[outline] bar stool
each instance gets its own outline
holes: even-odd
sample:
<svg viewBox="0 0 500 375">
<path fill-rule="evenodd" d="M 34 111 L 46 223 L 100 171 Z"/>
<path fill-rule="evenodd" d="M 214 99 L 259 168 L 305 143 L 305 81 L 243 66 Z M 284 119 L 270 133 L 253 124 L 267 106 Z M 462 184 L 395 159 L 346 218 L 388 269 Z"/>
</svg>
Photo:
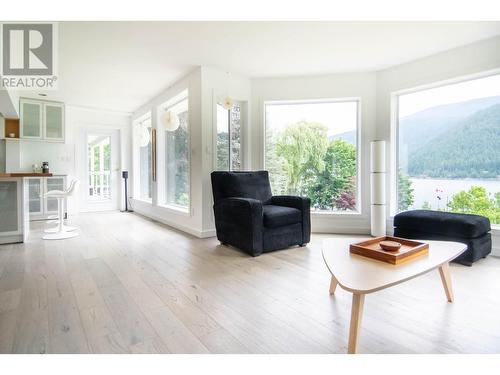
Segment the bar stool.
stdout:
<svg viewBox="0 0 500 375">
<path fill-rule="evenodd" d="M 54 228 L 47 229 L 43 232 L 48 233 L 41 238 L 47 240 L 52 240 L 65 239 L 74 237 L 78 236 L 78 232 L 76 232 L 77 227 L 73 227 L 64 225 L 64 199 L 72 196 L 75 190 L 79 180 L 72 180 L 68 188 L 64 191 L 58 190 L 52 190 L 46 193 L 45 193 L 44 197 L 49 198 L 56 198 L 58 202 L 58 225 Z"/>
</svg>

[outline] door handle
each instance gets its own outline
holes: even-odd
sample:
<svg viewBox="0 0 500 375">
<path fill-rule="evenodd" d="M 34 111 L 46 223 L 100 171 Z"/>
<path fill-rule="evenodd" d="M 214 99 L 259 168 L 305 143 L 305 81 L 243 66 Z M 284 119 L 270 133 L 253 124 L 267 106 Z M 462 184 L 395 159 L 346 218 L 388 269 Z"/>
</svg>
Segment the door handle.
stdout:
<svg viewBox="0 0 500 375">
<path fill-rule="evenodd" d="M 152 153 L 151 159 L 152 177 L 152 181 L 156 181 L 156 153 L 157 149 L 156 138 L 156 129 L 153 128 L 151 131 L 151 135 Z"/>
</svg>

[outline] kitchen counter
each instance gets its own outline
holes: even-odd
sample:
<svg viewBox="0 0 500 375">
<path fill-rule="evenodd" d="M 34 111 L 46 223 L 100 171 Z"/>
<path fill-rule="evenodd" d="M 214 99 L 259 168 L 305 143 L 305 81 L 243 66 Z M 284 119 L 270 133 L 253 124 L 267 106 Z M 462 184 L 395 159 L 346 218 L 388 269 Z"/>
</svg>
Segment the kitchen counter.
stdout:
<svg viewBox="0 0 500 375">
<path fill-rule="evenodd" d="M 28 178 L 7 173 L 0 173 L 0 244 L 8 243 L 25 242 L 27 238 L 29 230 L 29 223 L 28 188 Z"/>
<path fill-rule="evenodd" d="M 21 242 L 25 242 L 28 237 L 30 226 L 30 220 L 47 220 L 52 214 L 57 214 L 58 206 L 57 199 L 53 198 L 43 197 L 46 192 L 52 190 L 64 190 L 66 186 L 66 176 L 52 173 L 16 172 L 14 173 L 0 173 L 0 244 Z"/>
<path fill-rule="evenodd" d="M 54 175 L 51 173 L 42 173 L 24 172 L 20 172 L 16 173 L 0 173 L 0 177 L 51 177 Z"/>
</svg>

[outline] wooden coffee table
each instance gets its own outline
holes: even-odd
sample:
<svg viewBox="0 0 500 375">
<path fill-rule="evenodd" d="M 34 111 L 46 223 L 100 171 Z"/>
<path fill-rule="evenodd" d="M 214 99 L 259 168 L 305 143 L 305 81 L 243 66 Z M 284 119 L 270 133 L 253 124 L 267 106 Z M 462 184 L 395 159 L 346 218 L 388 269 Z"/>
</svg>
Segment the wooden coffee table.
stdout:
<svg viewBox="0 0 500 375">
<path fill-rule="evenodd" d="M 453 294 L 449 270 L 449 262 L 466 250 L 467 246 L 461 243 L 442 241 L 425 241 L 429 246 L 429 253 L 402 264 L 394 265 L 349 253 L 349 245 L 367 239 L 359 238 L 337 238 L 324 240 L 322 252 L 324 261 L 332 276 L 329 291 L 332 296 L 338 285 L 345 290 L 353 293 L 348 348 L 348 353 L 356 353 L 361 323 L 365 295 L 399 284 L 438 268 L 448 302 L 453 302 Z"/>
</svg>

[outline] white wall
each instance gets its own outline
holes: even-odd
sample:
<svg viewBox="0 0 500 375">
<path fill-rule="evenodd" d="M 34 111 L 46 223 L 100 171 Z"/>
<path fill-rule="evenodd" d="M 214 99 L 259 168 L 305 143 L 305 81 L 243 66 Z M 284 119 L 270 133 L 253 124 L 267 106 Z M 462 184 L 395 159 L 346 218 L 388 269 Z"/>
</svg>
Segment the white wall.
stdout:
<svg viewBox="0 0 500 375">
<path fill-rule="evenodd" d="M 153 183 L 152 196 L 152 204 L 138 199 L 133 199 L 133 209 L 139 213 L 199 237 L 207 237 L 215 235 L 215 231 L 213 217 L 210 173 L 213 169 L 214 126 L 216 126 L 215 108 L 217 101 L 227 94 L 231 95 L 234 99 L 248 102 L 250 98 L 250 79 L 233 74 L 227 75 L 224 71 L 209 67 L 199 67 L 134 112 L 132 116 L 132 121 L 139 119 L 151 110 L 152 116 L 152 127 L 158 129 L 158 146 L 160 144 L 163 132 L 157 118 L 158 107 L 174 96 L 187 88 L 189 92 L 189 130 L 191 154 L 190 167 L 190 212 L 186 213 L 159 205 L 156 191 L 164 177 L 164 155 L 158 155 L 157 176 L 157 182 Z M 138 171 L 138 159 L 134 157 L 134 170 Z M 134 184 L 137 191 L 137 179 Z"/>
<path fill-rule="evenodd" d="M 264 163 L 264 102 L 274 100 L 300 100 L 334 98 L 359 98 L 361 107 L 361 135 L 358 143 L 360 152 L 361 212 L 357 214 L 334 214 L 312 213 L 312 231 L 317 232 L 342 233 L 369 233 L 370 220 L 369 203 L 369 153 L 369 142 L 375 138 L 376 96 L 376 73 L 354 73 L 304 77 L 252 79 L 251 141 L 251 157 L 253 169 L 264 169 Z"/>
<path fill-rule="evenodd" d="M 136 154 L 133 159 L 132 178 L 134 182 L 132 205 L 134 211 L 179 229 L 197 236 L 202 236 L 202 162 L 203 152 L 201 134 L 201 68 L 198 68 L 171 86 L 147 103 L 142 106 L 132 114 L 131 127 L 135 119 L 140 118 L 151 111 L 152 127 L 158 130 L 158 138 L 164 138 L 160 136 L 164 132 L 159 125 L 157 115 L 159 106 L 185 89 L 189 89 L 189 132 L 191 153 L 190 166 L 190 212 L 186 213 L 165 207 L 158 206 L 157 193 L 157 184 L 153 182 L 152 194 L 153 198 L 151 203 L 146 202 L 136 199 L 138 195 L 138 179 L 134 179 L 135 171 L 139 170 L 139 161 Z M 158 155 L 158 163 L 157 168 L 158 176 L 157 181 L 162 180 L 164 173 L 164 157 Z"/>
<path fill-rule="evenodd" d="M 130 167 L 131 161 L 130 138 L 130 115 L 126 113 L 111 112 L 75 106 L 66 106 L 65 114 L 66 138 L 64 143 L 30 140 L 7 140 L 8 164 L 6 168 L 6 172 L 24 172 L 31 171 L 33 163 L 40 165 L 44 161 L 48 161 L 51 173 L 67 175 L 69 180 L 75 178 L 83 179 L 80 172 L 86 169 L 86 162 L 78 161 L 77 146 L 82 140 L 78 137 L 79 131 L 82 127 L 119 129 L 121 134 L 121 144 L 120 167 L 125 169 Z M 80 194 L 74 199 L 69 200 L 68 209 L 71 213 L 79 212 L 83 199 L 85 199 L 84 194 Z M 123 199 L 120 192 L 118 201 L 122 204 Z M 120 177 L 120 185 L 123 190 L 122 181 Z M 80 184 L 80 193 L 84 192 Z"/>
<path fill-rule="evenodd" d="M 500 69 L 500 36 L 466 46 L 377 72 L 377 118 L 377 137 L 386 140 L 390 146 L 391 156 L 387 162 L 388 170 L 394 173 L 395 165 L 393 165 L 395 158 L 394 141 L 390 138 L 393 134 L 393 124 L 391 124 L 391 93 L 398 91 L 437 83 L 464 77 L 473 77 L 488 71 Z M 500 255 L 500 229 L 492 230 L 494 251 L 495 255 Z M 392 191 L 388 188 L 388 203 L 390 200 Z M 388 218 L 388 225 L 392 226 L 392 218 Z M 388 184 L 393 183 L 388 173 Z"/>
<path fill-rule="evenodd" d="M 130 169 L 132 164 L 130 120 L 130 113 L 101 110 L 77 106 L 73 106 L 67 105 L 65 113 L 66 117 L 66 141 L 64 145 L 60 145 L 44 143 L 43 144 L 47 151 L 54 155 L 52 159 L 54 164 L 50 164 L 52 170 L 57 174 L 59 170 L 69 175 L 69 179 L 76 178 L 81 181 L 77 199 L 73 199 L 73 211 L 78 212 L 85 209 L 87 196 L 84 188 L 87 168 L 86 151 L 86 139 L 82 137 L 83 129 L 96 130 L 115 130 L 119 132 L 120 146 L 119 160 L 115 167 L 120 170 L 114 173 L 118 181 L 119 190 L 117 196 L 120 209 L 124 209 L 124 182 L 121 176 L 121 171 Z"/>
<path fill-rule="evenodd" d="M 6 118 L 18 118 L 19 112 L 19 94 L 17 91 L 7 90 L 2 89 L 0 92 L 0 113 Z M 2 136 L 3 138 L 3 133 Z"/>
</svg>

